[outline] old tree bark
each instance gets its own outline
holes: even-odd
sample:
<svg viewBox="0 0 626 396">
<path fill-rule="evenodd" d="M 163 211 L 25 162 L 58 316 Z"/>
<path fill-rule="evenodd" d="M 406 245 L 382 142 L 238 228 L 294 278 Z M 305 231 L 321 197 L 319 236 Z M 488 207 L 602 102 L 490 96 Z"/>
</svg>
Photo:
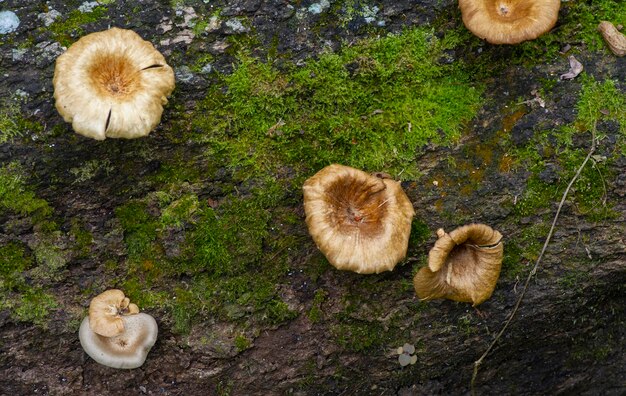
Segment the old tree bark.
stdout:
<svg viewBox="0 0 626 396">
<path fill-rule="evenodd" d="M 511 310 L 542 245 L 563 190 L 591 146 L 590 124 L 597 124 L 598 148 L 565 203 L 551 242 L 514 321 L 482 365 L 476 383 L 477 394 L 625 394 L 626 369 L 624 334 L 626 259 L 625 58 L 615 58 L 594 34 L 600 18 L 620 18 L 620 2 L 566 2 L 551 37 L 517 47 L 488 45 L 465 31 L 454 1 L 286 1 L 280 0 L 99 2 L 0 1 L 0 11 L 14 11 L 20 25 L 0 36 L 0 166 L 0 242 L 3 256 L 0 260 L 0 394 L 388 394 L 419 395 L 468 393 L 473 363 L 485 350 Z M 291 159 L 268 169 L 267 177 L 282 186 L 281 198 L 260 206 L 232 206 L 234 198 L 244 202 L 269 184 L 266 179 L 240 177 L 248 159 L 270 162 L 281 156 L 260 158 L 254 145 L 246 146 L 240 159 L 210 139 L 211 127 L 197 127 L 198 107 L 208 93 L 231 95 L 237 82 L 229 78 L 245 56 L 261 59 L 277 73 L 271 84 L 257 87 L 254 98 L 276 98 L 297 84 L 285 77 L 330 52 L 339 52 L 360 42 L 422 28 L 430 31 L 429 42 L 459 33 L 433 63 L 439 67 L 464 67 L 477 71 L 471 84 L 482 87 L 480 103 L 455 139 L 433 138 L 413 153 L 418 172 L 406 177 L 396 171 L 417 213 L 408 256 L 393 272 L 366 276 L 337 271 L 326 262 L 306 233 L 299 186 L 320 168 Z M 54 109 L 52 78 L 55 58 L 81 36 L 113 26 L 133 29 L 160 49 L 176 72 L 177 86 L 158 128 L 148 137 L 131 141 L 108 139 L 100 143 L 74 134 Z M 440 226 L 447 230 L 471 222 L 487 223 L 505 235 L 505 262 L 494 295 L 477 310 L 466 304 L 444 301 L 420 302 L 414 294 L 410 279 L 422 264 Z M 159 322 L 159 339 L 141 368 L 125 371 L 99 366 L 82 351 L 76 332 L 92 297 L 112 287 L 122 288 Z M 189 267 L 202 252 L 196 247 L 214 242 L 202 230 L 224 235 L 222 268 Z M 257 141 L 258 146 L 291 138 L 281 115 Z M 228 135 L 242 120 L 256 117 L 230 108 L 218 125 L 233 145 L 238 137 Z M 400 367 L 396 349 L 406 343 L 416 346 L 417 364 Z M 572 80 L 560 81 L 559 75 L 568 71 L 571 53 L 582 62 L 586 72 Z M 238 228 L 219 219 L 243 220 L 242 207 L 265 220 L 260 229 L 247 217 Z M 340 69 L 356 76 L 372 61 L 364 56 Z M 222 269 L 252 256 L 246 274 Z M 353 121 L 390 114 L 373 106 Z M 326 89 L 323 84 L 294 99 L 303 102 Z M 330 97 L 327 117 L 336 117 L 334 99 Z M 331 158 L 320 151 L 305 158 Z M 312 78 L 332 71 L 320 67 Z M 358 146 L 360 137 L 346 143 Z"/>
</svg>

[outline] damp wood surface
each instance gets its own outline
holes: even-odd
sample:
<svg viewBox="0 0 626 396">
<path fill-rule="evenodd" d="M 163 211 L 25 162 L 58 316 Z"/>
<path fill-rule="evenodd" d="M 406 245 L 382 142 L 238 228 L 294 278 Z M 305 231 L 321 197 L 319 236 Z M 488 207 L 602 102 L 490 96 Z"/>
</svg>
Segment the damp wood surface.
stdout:
<svg viewBox="0 0 626 396">
<path fill-rule="evenodd" d="M 507 317 L 539 253 L 563 191 L 591 146 L 591 129 L 595 127 L 599 146 L 568 197 L 543 261 L 510 328 L 481 366 L 476 388 L 477 394 L 625 394 L 626 200 L 626 58 L 614 56 L 597 29 L 600 20 L 626 26 L 626 1 L 563 1 L 556 26 L 541 38 L 514 46 L 489 45 L 465 30 L 455 0 L 390 1 L 186 0 L 2 1 L 0 11 L 12 11 L 20 20 L 15 31 L 0 35 L 0 394 L 101 395 L 105 394 L 224 395 L 342 394 L 401 395 L 468 394 L 474 361 L 483 353 Z M 131 29 L 156 46 L 176 73 L 176 86 L 158 126 L 149 136 L 134 140 L 92 140 L 76 134 L 54 109 L 52 78 L 55 58 L 83 35 L 113 27 Z M 339 271 L 329 265 L 308 234 L 302 204 L 303 181 L 334 162 L 399 179 L 415 210 L 407 256 L 392 272 L 364 275 Z M 488 224 L 504 236 L 504 263 L 493 296 L 475 309 L 468 304 L 444 300 L 418 301 L 411 280 L 423 265 L 441 227 L 447 231 L 472 222 Z M 98 364 L 82 351 L 77 334 L 92 297 L 111 287 L 120 289 L 159 324 L 159 337 L 141 368 L 121 372 Z M 399 365 L 397 349 L 406 344 L 414 345 L 415 364 Z M 583 72 L 569 81 L 559 78 L 570 70 L 569 55 L 583 64 Z"/>
</svg>

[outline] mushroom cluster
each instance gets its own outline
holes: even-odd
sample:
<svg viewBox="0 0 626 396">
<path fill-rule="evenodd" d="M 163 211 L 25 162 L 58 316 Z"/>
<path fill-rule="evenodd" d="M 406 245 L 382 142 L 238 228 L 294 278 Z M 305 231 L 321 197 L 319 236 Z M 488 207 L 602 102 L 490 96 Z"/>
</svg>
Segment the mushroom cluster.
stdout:
<svg viewBox="0 0 626 396">
<path fill-rule="evenodd" d="M 461 302 L 471 302 L 475 307 L 488 299 L 492 294 L 499 276 L 503 257 L 503 247 L 502 236 L 499 232 L 484 224 L 470 224 L 456 229 L 447 234 L 442 228 L 437 231 L 438 239 L 429 253 L 428 266 L 421 268 L 414 278 L 414 287 L 419 298 L 426 300 L 441 298 L 445 298 Z"/>
<path fill-rule="evenodd" d="M 57 58 L 53 79 L 55 104 L 58 111 L 66 122 L 70 122 L 77 133 L 100 141 L 108 137 L 115 138 L 135 138 L 145 136 L 158 125 L 165 104 L 175 85 L 174 71 L 166 62 L 162 54 L 150 43 L 131 30 L 112 28 L 106 31 L 88 34 L 77 41 L 63 54 Z"/>
<path fill-rule="evenodd" d="M 399 183 L 382 174 L 372 175 L 357 169 L 336 164 L 324 168 L 305 182 L 303 187 L 306 221 L 310 234 L 320 250 L 332 265 L 339 269 L 368 274 L 392 270 L 395 266 L 406 254 L 414 210 L 412 205 Z"/>
<path fill-rule="evenodd" d="M 148 353 L 157 340 L 158 328 L 155 320 L 152 316 L 139 312 L 137 305 L 131 303 L 121 290 L 112 289 L 104 292 L 92 299 L 89 309 L 89 315 L 82 321 L 79 331 L 80 343 L 87 354 L 97 362 L 109 367 L 130 369 L 140 367 L 144 362 Z"/>
<path fill-rule="evenodd" d="M 534 39 L 549 31 L 556 23 L 560 6 L 560 0 L 459 0 L 459 6 L 465 26 L 475 35 L 493 44 L 515 44 Z"/>
</svg>

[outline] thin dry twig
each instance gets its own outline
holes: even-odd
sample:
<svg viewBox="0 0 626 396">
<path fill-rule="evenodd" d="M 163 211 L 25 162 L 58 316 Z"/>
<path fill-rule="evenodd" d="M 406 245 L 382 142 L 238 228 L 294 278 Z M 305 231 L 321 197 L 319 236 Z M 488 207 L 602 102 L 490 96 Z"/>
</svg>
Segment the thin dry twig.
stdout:
<svg viewBox="0 0 626 396">
<path fill-rule="evenodd" d="M 478 360 L 474 362 L 474 367 L 473 374 L 471 379 L 470 388 L 472 396 L 476 396 L 475 387 L 475 383 L 480 365 L 496 344 L 504 333 L 513 319 L 526 293 L 532 278 L 536 273 L 540 263 L 550 241 L 562 208 L 571 188 L 579 177 L 583 169 L 591 157 L 596 148 L 596 125 L 594 124 L 591 131 L 592 135 L 592 144 L 586 157 L 565 190 L 559 204 L 549 232 L 546 238 L 542 249 L 537 259 L 524 284 L 523 290 L 518 298 L 514 307 L 504 325 L 490 344 L 486 350 Z"/>
</svg>

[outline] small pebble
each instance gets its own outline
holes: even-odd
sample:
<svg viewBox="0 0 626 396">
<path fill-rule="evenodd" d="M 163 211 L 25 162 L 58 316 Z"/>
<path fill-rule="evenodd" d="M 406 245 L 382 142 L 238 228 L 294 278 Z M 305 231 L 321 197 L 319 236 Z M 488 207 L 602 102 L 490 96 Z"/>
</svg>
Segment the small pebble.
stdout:
<svg viewBox="0 0 626 396">
<path fill-rule="evenodd" d="M 94 8 L 95 8 L 100 5 L 99 4 L 99 3 L 95 1 L 90 2 L 86 1 L 79 6 L 78 9 L 81 13 L 88 13 L 93 12 Z"/>
<path fill-rule="evenodd" d="M 403 353 L 404 352 L 403 347 L 398 347 L 397 350 L 397 354 L 399 354 L 399 355 Z"/>
<path fill-rule="evenodd" d="M 318 3 L 314 3 L 312 4 L 308 7 L 308 11 L 313 14 L 319 14 L 323 12 L 327 9 L 330 8 L 330 2 L 327 0 L 323 0 Z"/>
<path fill-rule="evenodd" d="M 250 29 L 244 26 L 240 20 L 236 19 L 231 19 L 225 22 L 225 26 L 227 27 L 226 31 L 227 35 L 229 33 L 233 33 L 237 34 L 249 32 Z"/>
<path fill-rule="evenodd" d="M 53 9 L 46 13 L 42 13 L 38 14 L 38 19 L 42 21 L 46 27 L 51 25 L 54 21 L 63 15 L 58 11 Z"/>
<path fill-rule="evenodd" d="M 22 61 L 28 49 L 22 48 L 19 49 L 12 49 L 12 59 L 14 62 L 21 61 Z"/>
<path fill-rule="evenodd" d="M 414 345 L 406 343 L 402 346 L 404 352 L 410 355 L 414 353 L 415 352 L 415 348 Z"/>
<path fill-rule="evenodd" d="M 370 24 L 376 21 L 376 16 L 380 9 L 376 6 L 372 6 L 372 7 L 365 5 L 362 10 L 363 16 L 366 22 L 366 23 Z"/>
<path fill-rule="evenodd" d="M 19 19 L 15 13 L 11 11 L 2 11 L 0 14 L 0 34 L 7 34 L 15 31 L 18 27 L 20 23 Z"/>
<path fill-rule="evenodd" d="M 177 68 L 175 72 L 175 76 L 177 81 L 181 81 L 182 82 L 187 83 L 191 82 L 194 78 L 194 75 L 188 66 L 182 66 L 178 68 Z"/>
<path fill-rule="evenodd" d="M 398 360 L 401 366 L 403 367 L 408 365 L 411 364 L 412 357 L 407 354 L 403 353 L 404 354 L 400 354 Z"/>
<path fill-rule="evenodd" d="M 208 63 L 202 67 L 200 71 L 201 74 L 210 74 L 213 69 L 212 65 L 209 63 Z"/>
</svg>

